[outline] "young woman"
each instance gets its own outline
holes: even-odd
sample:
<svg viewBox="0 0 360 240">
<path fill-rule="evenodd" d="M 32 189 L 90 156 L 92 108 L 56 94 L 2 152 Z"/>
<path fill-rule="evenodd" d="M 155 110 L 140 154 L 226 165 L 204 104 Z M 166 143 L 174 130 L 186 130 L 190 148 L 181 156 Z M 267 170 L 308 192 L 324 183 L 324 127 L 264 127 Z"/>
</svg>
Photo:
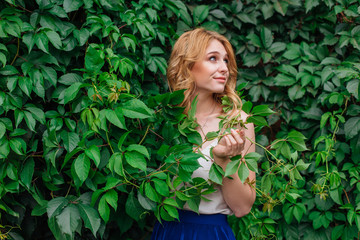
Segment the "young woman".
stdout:
<svg viewBox="0 0 360 240">
<path fill-rule="evenodd" d="M 197 129 L 205 142 L 205 135 L 209 132 L 218 131 L 221 116 L 232 117 L 238 115 L 245 122 L 247 115 L 238 108 L 241 102 L 235 91 L 237 75 L 237 67 L 233 50 L 231 45 L 225 37 L 215 32 L 205 30 L 200 28 L 184 33 L 175 44 L 168 65 L 167 76 L 170 88 L 174 90 L 186 89 L 185 94 L 185 99 L 182 104 L 188 110 L 193 99 L 197 96 L 196 118 L 199 125 Z M 237 172 L 229 178 L 223 178 L 222 186 L 216 186 L 217 191 L 205 196 L 212 201 L 200 201 L 199 214 L 191 211 L 186 204 L 183 210 L 179 211 L 180 221 L 156 223 L 151 240 L 235 240 L 234 235 L 226 219 L 226 215 L 234 214 L 239 218 L 249 213 L 254 202 L 256 194 L 254 189 L 247 182 L 242 183 L 239 178 Z M 212 146 L 213 159 L 209 161 L 202 158 L 198 160 L 201 166 L 193 173 L 193 177 L 209 178 L 209 170 L 213 161 L 225 170 L 232 156 L 243 155 L 255 151 L 255 146 L 246 137 L 253 141 L 255 140 L 253 124 L 246 124 L 244 129 L 236 129 L 219 140 L 216 139 L 210 142 L 206 142 L 202 145 L 200 150 L 203 154 L 208 155 Z M 224 113 L 221 100 L 222 96 L 227 96 L 231 101 L 234 108 Z M 249 182 L 255 181 L 255 173 L 250 171 Z"/>
</svg>

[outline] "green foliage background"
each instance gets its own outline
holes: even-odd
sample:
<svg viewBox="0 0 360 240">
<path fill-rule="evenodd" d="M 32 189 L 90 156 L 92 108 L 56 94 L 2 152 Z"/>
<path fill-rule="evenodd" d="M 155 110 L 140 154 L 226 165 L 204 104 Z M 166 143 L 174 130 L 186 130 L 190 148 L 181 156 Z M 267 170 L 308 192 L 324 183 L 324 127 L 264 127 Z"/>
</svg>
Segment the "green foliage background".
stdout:
<svg viewBox="0 0 360 240">
<path fill-rule="evenodd" d="M 229 221 L 239 239 L 358 239 L 360 227 L 360 103 L 360 5 L 358 0 L 304 0 L 192 1 L 163 0 L 141 1 L 99 0 L 0 0 L 0 11 L 0 229 L 1 239 L 148 239 L 156 216 L 166 219 L 177 218 L 176 209 L 186 201 L 195 210 L 202 195 L 211 191 L 211 186 L 199 179 L 190 179 L 191 172 L 198 167 L 191 143 L 199 142 L 191 121 L 183 116 L 182 109 L 176 106 L 181 100 L 182 92 L 168 93 L 165 76 L 167 61 L 173 43 L 182 32 L 200 26 L 220 32 L 229 38 L 236 52 L 239 69 L 239 92 L 244 100 L 244 110 L 252 115 L 251 121 L 256 124 L 258 151 L 263 157 L 258 161 L 257 188 L 257 200 L 250 214 L 240 219 L 230 217 Z M 214 182 L 222 178 L 216 168 L 211 175 Z M 191 183 L 192 188 L 180 188 L 183 181 Z M 247 160 L 250 164 L 258 156 L 249 156 Z M 276 113 L 271 114 L 264 104 Z"/>
</svg>

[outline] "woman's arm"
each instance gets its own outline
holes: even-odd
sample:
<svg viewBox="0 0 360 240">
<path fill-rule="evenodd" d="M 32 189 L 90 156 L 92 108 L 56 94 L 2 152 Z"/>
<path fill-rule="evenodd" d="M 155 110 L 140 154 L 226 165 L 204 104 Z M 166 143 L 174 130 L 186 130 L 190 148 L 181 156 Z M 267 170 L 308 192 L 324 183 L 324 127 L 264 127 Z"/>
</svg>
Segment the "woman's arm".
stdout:
<svg viewBox="0 0 360 240">
<path fill-rule="evenodd" d="M 224 136 L 213 150 L 214 161 L 225 170 L 227 165 L 230 161 L 230 157 L 241 154 L 243 156 L 250 152 L 255 152 L 255 145 L 245 138 L 247 137 L 255 143 L 254 125 L 251 123 L 246 125 L 246 129 L 238 131 L 232 130 L 231 134 Z M 256 198 L 256 190 L 247 183 L 242 183 L 239 178 L 237 172 L 231 176 L 232 180 L 227 177 L 223 178 L 222 194 L 227 204 L 233 211 L 236 217 L 241 217 L 249 213 Z M 250 171 L 249 178 L 250 182 L 255 182 L 256 177 L 254 172 Z"/>
</svg>

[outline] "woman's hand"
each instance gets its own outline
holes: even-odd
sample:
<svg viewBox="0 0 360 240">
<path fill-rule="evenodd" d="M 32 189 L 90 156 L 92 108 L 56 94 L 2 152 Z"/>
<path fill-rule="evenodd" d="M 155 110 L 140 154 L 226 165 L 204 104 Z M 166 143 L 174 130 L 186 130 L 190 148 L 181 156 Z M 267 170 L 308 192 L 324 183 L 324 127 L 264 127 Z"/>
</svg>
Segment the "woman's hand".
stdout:
<svg viewBox="0 0 360 240">
<path fill-rule="evenodd" d="M 214 147 L 212 152 L 214 156 L 214 158 L 217 164 L 222 165 L 220 161 L 225 161 L 234 156 L 239 155 L 241 154 L 244 149 L 245 143 L 245 134 L 244 130 L 237 130 L 231 129 L 231 133 L 224 136 L 215 147 Z"/>
</svg>

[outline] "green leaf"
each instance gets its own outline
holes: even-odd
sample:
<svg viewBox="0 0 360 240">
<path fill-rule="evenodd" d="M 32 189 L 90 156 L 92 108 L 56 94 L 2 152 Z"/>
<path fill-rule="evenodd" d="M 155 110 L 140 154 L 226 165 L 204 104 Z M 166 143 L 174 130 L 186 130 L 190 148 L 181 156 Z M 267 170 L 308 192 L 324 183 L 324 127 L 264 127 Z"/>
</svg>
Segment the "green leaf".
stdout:
<svg viewBox="0 0 360 240">
<path fill-rule="evenodd" d="M 184 155 L 180 162 L 181 168 L 188 172 L 192 172 L 194 171 L 201 166 L 198 162 L 197 160 L 200 156 L 199 154 L 193 153 L 192 154 L 188 153 L 185 155 Z"/>
<path fill-rule="evenodd" d="M 188 199 L 187 203 L 192 211 L 199 213 L 197 212 L 199 212 L 200 198 L 193 198 L 189 200 Z"/>
<path fill-rule="evenodd" d="M 204 21 L 207 17 L 209 13 L 209 7 L 206 5 L 199 5 L 195 7 L 193 13 L 193 17 L 194 25 L 197 25 Z"/>
<path fill-rule="evenodd" d="M 173 198 L 167 198 L 162 202 L 165 204 L 173 206 L 179 208 L 179 206 L 175 199 Z"/>
<path fill-rule="evenodd" d="M 80 141 L 79 136 L 77 133 L 73 132 L 62 131 L 60 135 L 63 141 L 64 148 L 69 152 L 73 151 L 78 145 Z"/>
<path fill-rule="evenodd" d="M 22 112 L 24 113 L 24 116 L 26 123 L 28 127 L 31 131 L 35 132 L 36 121 L 31 113 L 27 111 Z"/>
<path fill-rule="evenodd" d="M 49 40 L 55 48 L 60 49 L 61 49 L 62 45 L 62 42 L 60 36 L 57 32 L 53 31 L 49 30 L 51 31 L 46 31 L 45 33 Z"/>
<path fill-rule="evenodd" d="M 303 163 L 305 162 L 301 159 L 302 160 L 299 160 L 296 164 L 297 169 L 300 171 L 306 170 L 310 165 L 310 163 Z"/>
<path fill-rule="evenodd" d="M 261 54 L 255 53 L 248 53 L 247 55 L 243 56 L 244 65 L 248 67 L 252 67 L 257 65 L 260 62 L 261 58 Z"/>
<path fill-rule="evenodd" d="M 6 66 L 0 69 L 0 74 L 6 76 L 14 75 L 19 74 L 19 71 L 14 66 L 10 65 L 6 65 Z"/>
<path fill-rule="evenodd" d="M 125 120 L 124 116 L 121 113 L 121 109 L 120 109 L 117 111 L 112 110 L 110 109 L 106 109 L 105 111 L 105 115 L 109 122 L 113 124 L 121 129 L 126 129 Z"/>
<path fill-rule="evenodd" d="M 252 153 L 249 153 L 244 156 L 246 164 L 249 169 L 250 170 L 256 173 L 258 173 L 258 161 L 261 159 L 262 155 L 259 155 L 261 154 L 254 152 L 250 152 Z"/>
<path fill-rule="evenodd" d="M 143 209 L 138 200 L 135 196 L 134 191 L 131 191 L 130 194 L 129 194 L 125 204 L 125 210 L 128 215 L 135 220 L 138 221 L 140 220 L 140 217 L 144 210 Z"/>
<path fill-rule="evenodd" d="M 357 99 L 359 100 L 360 98 L 360 91 L 359 93 L 360 87 L 360 80 L 358 79 L 354 79 L 350 81 L 349 81 L 346 86 L 346 88 L 348 91 L 350 93 Z"/>
<path fill-rule="evenodd" d="M 33 158 L 29 158 L 26 162 L 21 172 L 20 177 L 21 180 L 24 185 L 29 189 L 30 189 L 31 184 L 33 175 L 34 173 L 35 162 L 34 162 Z"/>
<path fill-rule="evenodd" d="M 123 42 L 127 50 L 128 50 L 130 46 L 131 46 L 131 47 L 134 53 L 136 49 L 136 40 L 135 36 L 134 36 L 130 34 L 124 34 L 121 38 L 121 39 Z"/>
<path fill-rule="evenodd" d="M 63 7 L 66 13 L 67 13 L 78 10 L 83 4 L 84 3 L 80 0 L 64 0 Z"/>
<path fill-rule="evenodd" d="M 114 172 L 121 176 L 125 176 L 123 164 L 123 154 L 118 152 L 116 152 L 110 157 L 109 162 L 107 166 L 111 171 L 112 172 Z"/>
<path fill-rule="evenodd" d="M 299 58 L 301 56 L 300 47 L 300 46 L 296 44 L 291 43 L 287 46 L 288 50 L 283 54 L 283 57 L 287 59 L 292 60 Z"/>
<path fill-rule="evenodd" d="M 133 151 L 129 152 L 128 150 L 126 153 L 125 151 L 125 158 L 128 164 L 130 164 L 132 167 L 137 168 L 143 171 L 146 171 L 147 164 L 143 154 Z"/>
<path fill-rule="evenodd" d="M 81 203 L 77 205 L 80 213 L 80 215 L 84 222 L 86 228 L 90 229 L 95 237 L 96 237 L 96 234 L 100 227 L 101 221 L 97 211 L 92 207 Z"/>
<path fill-rule="evenodd" d="M 81 83 L 82 81 L 82 77 L 80 75 L 73 73 L 69 73 L 62 75 L 58 80 L 58 82 L 63 84 L 66 85 L 71 86 L 76 83 Z"/>
<path fill-rule="evenodd" d="M 90 44 L 88 48 L 87 49 L 85 57 L 85 68 L 93 72 L 99 72 L 105 63 L 104 59 L 105 57 L 104 51 L 96 49 L 98 45 L 94 44 Z"/>
<path fill-rule="evenodd" d="M 177 198 L 181 200 L 182 201 L 186 201 L 191 199 L 191 197 L 187 195 L 182 192 L 178 191 L 175 192 Z"/>
<path fill-rule="evenodd" d="M 261 30 L 260 34 L 261 38 L 262 44 L 263 45 L 265 49 L 269 49 L 271 46 L 273 42 L 273 37 L 271 32 L 268 28 L 264 27 L 262 27 Z"/>
<path fill-rule="evenodd" d="M 288 8 L 289 3 L 285 1 L 277 0 L 276 0 L 273 5 L 274 9 L 278 12 L 283 16 L 285 16 L 286 13 Z"/>
<path fill-rule="evenodd" d="M 307 13 L 312 9 L 320 4 L 319 1 L 320 0 L 305 0 L 306 13 Z"/>
<path fill-rule="evenodd" d="M 292 146 L 295 150 L 299 151 L 303 151 L 308 150 L 305 144 L 304 139 L 306 139 L 304 135 L 294 130 L 288 134 L 288 141 Z"/>
<path fill-rule="evenodd" d="M 44 32 L 41 32 L 35 35 L 35 43 L 38 47 L 40 49 L 46 53 L 49 54 L 48 45 L 48 38 Z"/>
<path fill-rule="evenodd" d="M 0 145 L 0 159 L 8 158 L 7 157 L 10 152 L 10 149 L 9 142 L 6 140 L 5 140 L 1 142 Z"/>
<path fill-rule="evenodd" d="M 76 159 L 73 164 L 74 164 L 74 169 L 80 181 L 83 182 L 87 179 L 90 169 L 90 161 L 88 157 L 83 153 L 76 158 Z"/>
<path fill-rule="evenodd" d="M 274 113 L 276 113 L 270 109 L 267 105 L 257 105 L 259 106 L 255 106 L 251 112 L 252 115 L 263 116 L 268 116 Z"/>
<path fill-rule="evenodd" d="M 11 149 L 16 153 L 20 155 L 24 155 L 24 154 L 26 151 L 26 144 L 23 139 L 19 138 L 12 138 L 11 140 L 10 138 L 9 144 Z"/>
<path fill-rule="evenodd" d="M 239 166 L 241 160 L 239 159 L 237 160 L 235 160 L 228 163 L 226 167 L 225 173 L 225 177 L 232 175 L 236 172 Z"/>
<path fill-rule="evenodd" d="M 219 9 L 215 9 L 211 11 L 210 10 L 210 14 L 219 19 L 226 19 L 227 17 L 225 13 L 221 10 Z"/>
<path fill-rule="evenodd" d="M 250 23 L 256 25 L 257 25 L 257 21 L 256 16 L 242 12 L 241 12 L 236 15 L 242 22 L 246 23 Z"/>
<path fill-rule="evenodd" d="M 268 126 L 268 124 L 265 118 L 264 117 L 256 116 L 250 116 L 249 118 L 248 116 L 247 122 L 250 123 L 254 123 L 255 125 L 262 126 Z"/>
<path fill-rule="evenodd" d="M 75 32 L 74 31 L 74 36 L 77 37 L 78 43 L 79 41 L 80 46 L 82 46 L 87 42 L 89 37 L 90 37 L 90 33 L 88 29 L 86 28 L 81 28 L 79 31 L 79 32 L 78 36 L 75 36 Z"/>
<path fill-rule="evenodd" d="M 250 173 L 248 168 L 245 163 L 241 162 L 241 164 L 239 168 L 238 173 L 239 177 L 242 182 L 243 184 L 247 178 L 248 178 L 249 174 Z"/>
<path fill-rule="evenodd" d="M 206 30 L 219 32 L 220 31 L 220 27 L 218 23 L 213 21 L 205 21 L 207 22 L 203 22 L 201 25 L 202 28 L 206 29 Z"/>
<path fill-rule="evenodd" d="M 344 235 L 344 231 L 345 225 L 339 225 L 335 226 L 332 230 L 331 237 L 332 240 L 340 239 L 342 235 L 343 236 Z"/>
<path fill-rule="evenodd" d="M 100 162 L 100 152 L 99 148 L 95 145 L 91 145 L 90 147 L 85 150 L 85 154 L 91 159 L 93 160 L 97 168 L 99 166 Z"/>
<path fill-rule="evenodd" d="M 161 195 L 167 197 L 169 196 L 169 188 L 165 181 L 155 178 L 153 178 L 154 185 L 157 192 Z"/>
<path fill-rule="evenodd" d="M 104 196 L 100 199 L 99 203 L 98 208 L 99 213 L 101 217 L 104 221 L 106 224 L 109 220 L 110 216 L 110 209 L 106 201 L 106 199 Z"/>
<path fill-rule="evenodd" d="M 252 44 L 257 47 L 261 48 L 263 46 L 261 41 L 259 37 L 260 36 L 255 35 L 257 34 L 251 33 L 245 38 L 249 39 Z"/>
<path fill-rule="evenodd" d="M 57 5 L 56 5 L 54 6 L 53 7 L 53 8 L 49 10 L 49 14 L 50 13 L 57 16 L 61 18 L 66 18 L 68 17 L 66 13 L 63 8 Z"/>
<path fill-rule="evenodd" d="M 152 110 L 146 106 L 143 102 L 137 99 L 132 99 L 124 104 L 121 109 L 122 109 L 124 116 L 131 118 L 138 118 L 143 119 L 148 118 L 153 116 L 153 110 Z"/>
<path fill-rule="evenodd" d="M 211 166 L 209 173 L 209 179 L 214 182 L 220 185 L 222 185 L 223 176 L 222 172 L 223 172 L 220 166 L 219 166 L 214 163 Z"/>
<path fill-rule="evenodd" d="M 286 44 L 282 42 L 275 42 L 267 49 L 272 53 L 277 53 L 282 51 L 286 49 Z"/>
<path fill-rule="evenodd" d="M 33 89 L 33 84 L 30 78 L 26 77 L 19 77 L 18 82 L 20 88 L 26 95 L 30 97 L 30 95 Z"/>
<path fill-rule="evenodd" d="M 304 205 L 300 204 L 296 204 L 294 207 L 293 212 L 293 214 L 297 221 L 300 222 L 303 215 L 306 211 L 306 209 Z"/>
<path fill-rule="evenodd" d="M 118 148 L 120 151 L 124 151 L 122 149 L 122 146 L 126 138 L 131 131 L 129 131 L 123 134 L 122 135 L 119 139 L 118 144 Z"/>
<path fill-rule="evenodd" d="M 7 59 L 6 58 L 5 53 L 4 55 L 1 51 L 0 54 L 0 61 L 1 61 L 3 66 L 2 67 L 6 66 Z"/>
<path fill-rule="evenodd" d="M 45 115 L 43 111 L 39 108 L 31 106 L 27 106 L 26 108 L 31 114 L 32 112 L 33 117 L 37 120 L 42 124 L 45 124 Z"/>
<path fill-rule="evenodd" d="M 53 68 L 41 65 L 42 66 L 40 66 L 42 70 L 41 72 L 43 76 L 46 80 L 50 81 L 50 83 L 54 86 L 56 86 L 57 80 L 57 74 L 55 70 Z"/>
<path fill-rule="evenodd" d="M 139 190 L 138 192 L 138 200 L 140 204 L 143 208 L 147 210 L 152 210 L 153 212 L 156 208 L 157 204 L 153 201 L 148 198 L 143 196 L 140 192 Z"/>
<path fill-rule="evenodd" d="M 47 203 L 47 214 L 49 219 L 59 214 L 68 203 L 69 202 L 66 198 L 62 197 L 58 197 L 51 200 Z"/>
<path fill-rule="evenodd" d="M 160 198 L 158 194 L 156 193 L 155 189 L 151 186 L 150 182 L 146 182 L 145 185 L 145 196 L 152 200 L 152 201 L 156 202 L 160 202 Z"/>
<path fill-rule="evenodd" d="M 294 101 L 301 98 L 305 95 L 306 90 L 299 85 L 297 84 L 288 89 L 288 93 L 289 97 L 292 101 Z"/>
<path fill-rule="evenodd" d="M 115 211 L 116 211 L 118 203 L 118 196 L 117 192 L 113 189 L 111 189 L 107 191 L 103 196 L 108 204 L 113 207 Z"/>
<path fill-rule="evenodd" d="M 180 218 L 179 217 L 179 215 L 177 209 L 173 206 L 168 205 L 164 205 L 164 209 L 168 212 L 170 216 L 176 219 Z"/>
<path fill-rule="evenodd" d="M 320 64 L 323 65 L 337 65 L 341 64 L 341 61 L 338 59 L 334 57 L 327 57 L 323 59 Z"/>
<path fill-rule="evenodd" d="M 68 235 L 72 238 L 76 230 L 80 224 L 80 220 L 81 220 L 79 211 L 77 207 L 73 204 L 71 204 L 65 208 L 56 218 L 58 224 L 62 233 Z"/>
<path fill-rule="evenodd" d="M 279 74 L 273 79 L 275 80 L 275 84 L 278 86 L 291 86 L 296 83 L 296 81 L 295 77 L 293 77 L 283 74 Z"/>
<path fill-rule="evenodd" d="M 74 99 L 78 93 L 81 88 L 85 86 L 80 82 L 77 82 L 73 84 L 65 90 L 64 99 L 64 104 L 66 104 Z"/>
<path fill-rule="evenodd" d="M 345 132 L 346 139 L 350 139 L 356 136 L 360 131 L 360 117 L 353 117 L 349 119 L 345 122 L 344 130 Z"/>
<path fill-rule="evenodd" d="M 4 123 L 0 122 L 0 139 L 4 136 L 6 132 L 6 128 Z"/>
<path fill-rule="evenodd" d="M 135 151 L 142 154 L 143 155 L 149 159 L 150 159 L 150 156 L 148 151 L 147 148 L 141 145 L 136 144 L 132 144 L 130 145 L 125 149 L 128 151 Z"/>
</svg>

